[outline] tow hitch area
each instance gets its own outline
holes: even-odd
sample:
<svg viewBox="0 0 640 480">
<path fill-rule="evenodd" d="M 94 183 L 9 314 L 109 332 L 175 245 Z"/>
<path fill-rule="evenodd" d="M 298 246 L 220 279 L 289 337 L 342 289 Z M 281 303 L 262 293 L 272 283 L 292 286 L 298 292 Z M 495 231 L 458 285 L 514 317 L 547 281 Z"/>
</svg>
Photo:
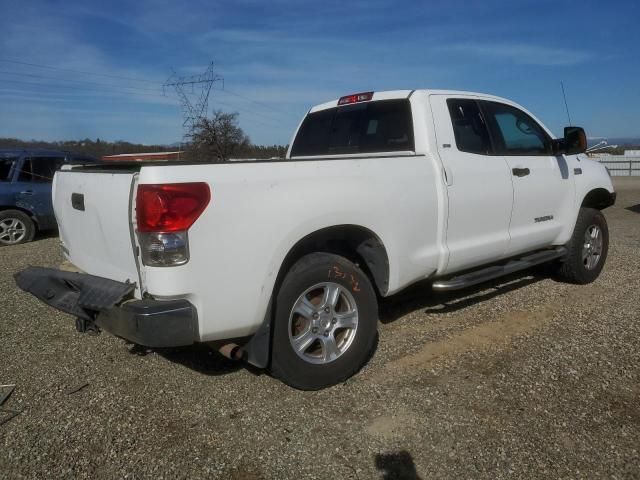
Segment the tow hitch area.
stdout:
<svg viewBox="0 0 640 480">
<path fill-rule="evenodd" d="M 135 290 L 135 283 L 123 283 L 82 273 L 70 272 L 50 268 L 36 267 L 30 267 L 14 275 L 14 279 L 19 288 L 33 295 L 45 303 L 57 309 L 73 315 L 92 323 L 97 313 L 112 308 Z"/>
</svg>

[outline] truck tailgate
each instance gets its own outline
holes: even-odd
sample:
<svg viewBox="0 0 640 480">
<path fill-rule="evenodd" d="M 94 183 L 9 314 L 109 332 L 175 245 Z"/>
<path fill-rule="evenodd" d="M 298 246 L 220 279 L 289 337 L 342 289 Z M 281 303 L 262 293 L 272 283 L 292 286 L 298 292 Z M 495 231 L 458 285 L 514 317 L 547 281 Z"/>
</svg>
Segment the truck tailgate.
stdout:
<svg viewBox="0 0 640 480">
<path fill-rule="evenodd" d="M 121 282 L 136 283 L 139 289 L 139 278 L 132 233 L 132 193 L 136 172 L 132 171 L 109 172 L 101 171 L 63 170 L 56 173 L 53 188 L 53 197 L 54 209 L 59 226 L 60 236 L 66 256 L 74 265 L 89 274 Z"/>
</svg>

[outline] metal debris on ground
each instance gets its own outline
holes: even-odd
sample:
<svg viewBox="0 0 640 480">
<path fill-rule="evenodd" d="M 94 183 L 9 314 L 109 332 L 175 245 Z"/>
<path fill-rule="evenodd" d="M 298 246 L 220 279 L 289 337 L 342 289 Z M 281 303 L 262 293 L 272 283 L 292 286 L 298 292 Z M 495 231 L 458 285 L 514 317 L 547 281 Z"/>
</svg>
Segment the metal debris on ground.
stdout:
<svg viewBox="0 0 640 480">
<path fill-rule="evenodd" d="M 0 385 L 0 406 L 6 401 L 11 394 L 15 388 L 15 384 L 8 384 L 6 385 Z"/>
<path fill-rule="evenodd" d="M 12 393 L 15 388 L 15 384 L 9 384 L 7 385 L 0 385 L 0 406 L 2 406 Z M 8 409 L 0 409 L 0 426 L 7 422 L 22 412 Z"/>
<path fill-rule="evenodd" d="M 84 382 L 77 385 L 66 390 L 65 391 L 66 394 L 69 395 L 76 393 L 88 386 L 89 384 L 88 382 Z"/>
</svg>

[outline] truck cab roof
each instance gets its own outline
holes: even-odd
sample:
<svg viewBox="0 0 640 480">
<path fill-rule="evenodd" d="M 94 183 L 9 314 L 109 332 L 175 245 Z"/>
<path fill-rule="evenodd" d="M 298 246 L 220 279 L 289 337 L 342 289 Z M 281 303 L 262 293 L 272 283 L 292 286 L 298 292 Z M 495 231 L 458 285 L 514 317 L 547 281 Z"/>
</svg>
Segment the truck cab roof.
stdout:
<svg viewBox="0 0 640 480">
<path fill-rule="evenodd" d="M 316 112 L 340 106 L 340 101 L 351 96 L 360 95 L 366 95 L 370 94 L 372 97 L 365 101 L 373 101 L 397 99 L 403 99 L 408 98 L 417 93 L 421 93 L 427 96 L 432 95 L 464 96 L 475 97 L 479 97 L 491 99 L 504 103 L 516 105 L 510 100 L 493 95 L 476 92 L 453 90 L 425 89 L 415 89 L 413 90 L 395 90 L 368 92 L 353 94 L 313 106 L 308 113 Z"/>
</svg>

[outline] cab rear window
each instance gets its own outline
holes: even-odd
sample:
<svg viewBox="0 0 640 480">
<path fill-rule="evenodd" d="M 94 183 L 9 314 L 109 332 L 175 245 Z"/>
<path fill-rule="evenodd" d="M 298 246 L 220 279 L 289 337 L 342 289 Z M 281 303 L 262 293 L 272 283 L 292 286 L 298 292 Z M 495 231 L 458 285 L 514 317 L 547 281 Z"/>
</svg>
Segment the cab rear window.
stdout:
<svg viewBox="0 0 640 480">
<path fill-rule="evenodd" d="M 353 104 L 311 113 L 305 118 L 293 143 L 291 156 L 312 156 L 405 151 L 414 151 L 414 138 L 410 102 L 406 99 L 397 99 Z"/>
</svg>

